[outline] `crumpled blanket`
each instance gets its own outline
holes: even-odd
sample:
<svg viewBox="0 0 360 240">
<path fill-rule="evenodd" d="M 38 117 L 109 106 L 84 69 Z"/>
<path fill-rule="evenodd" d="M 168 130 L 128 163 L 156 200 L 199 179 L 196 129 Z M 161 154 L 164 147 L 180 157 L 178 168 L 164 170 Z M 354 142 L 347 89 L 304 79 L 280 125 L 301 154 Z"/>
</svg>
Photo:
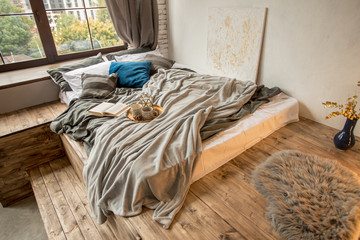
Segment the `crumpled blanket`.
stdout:
<svg viewBox="0 0 360 240">
<path fill-rule="evenodd" d="M 124 115 L 116 118 L 100 118 L 89 115 L 84 110 L 94 105 L 94 101 L 84 100 L 74 101 L 66 112 L 59 116 L 51 125 L 51 129 L 58 133 L 67 133 L 74 139 L 84 141 L 89 157 L 83 172 L 88 197 L 92 214 L 100 224 L 106 221 L 107 217 L 111 212 L 123 216 L 133 216 L 141 213 L 143 206 L 154 209 L 153 219 L 168 228 L 175 216 L 182 206 L 190 186 L 192 170 L 202 151 L 202 140 L 212 136 L 243 116 L 251 112 L 271 97 L 280 92 L 279 88 L 270 89 L 258 87 L 253 82 L 244 82 L 234 79 L 205 75 L 179 70 L 161 70 L 143 86 L 142 92 L 146 92 L 155 97 L 154 104 L 164 107 L 163 113 L 155 119 L 148 123 L 134 123 Z M 115 101 L 120 100 L 128 104 L 136 103 L 139 94 L 139 90 L 131 90 L 119 89 L 116 95 L 107 101 Z"/>
</svg>

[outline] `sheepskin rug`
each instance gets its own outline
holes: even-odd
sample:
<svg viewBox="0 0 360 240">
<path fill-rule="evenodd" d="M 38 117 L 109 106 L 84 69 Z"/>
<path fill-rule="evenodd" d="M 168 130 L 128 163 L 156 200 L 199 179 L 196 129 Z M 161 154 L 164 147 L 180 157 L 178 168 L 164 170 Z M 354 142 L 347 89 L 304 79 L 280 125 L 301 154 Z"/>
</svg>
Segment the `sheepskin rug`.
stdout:
<svg viewBox="0 0 360 240">
<path fill-rule="evenodd" d="M 271 222 L 274 229 L 285 239 L 301 239 L 305 240 L 328 239 L 340 239 L 338 240 L 358 239 L 360 235 L 360 183 L 359 176 L 339 164 L 335 160 L 323 159 L 316 156 L 295 151 L 288 150 L 279 152 L 271 156 L 254 170 L 253 175 L 255 186 L 259 192 L 265 196 L 269 203 L 267 217 Z"/>
</svg>

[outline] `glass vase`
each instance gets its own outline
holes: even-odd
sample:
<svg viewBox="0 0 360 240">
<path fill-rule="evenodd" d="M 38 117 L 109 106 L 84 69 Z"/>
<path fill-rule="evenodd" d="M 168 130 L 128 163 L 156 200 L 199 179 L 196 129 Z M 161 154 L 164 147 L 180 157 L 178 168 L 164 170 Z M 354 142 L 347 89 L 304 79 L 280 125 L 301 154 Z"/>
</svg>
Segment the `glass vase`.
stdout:
<svg viewBox="0 0 360 240">
<path fill-rule="evenodd" d="M 335 147 L 341 150 L 346 150 L 352 147 L 355 143 L 355 137 L 353 133 L 355 127 L 357 122 L 357 119 L 351 120 L 347 118 L 344 128 L 334 136 L 334 141 Z"/>
</svg>

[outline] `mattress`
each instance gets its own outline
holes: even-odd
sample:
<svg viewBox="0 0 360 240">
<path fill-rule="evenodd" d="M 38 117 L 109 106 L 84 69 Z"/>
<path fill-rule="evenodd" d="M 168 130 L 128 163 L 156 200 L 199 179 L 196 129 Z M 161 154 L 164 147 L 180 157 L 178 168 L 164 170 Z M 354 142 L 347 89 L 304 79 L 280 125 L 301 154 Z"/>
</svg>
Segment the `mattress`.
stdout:
<svg viewBox="0 0 360 240">
<path fill-rule="evenodd" d="M 221 166 L 255 144 L 268 136 L 280 128 L 288 124 L 299 120 L 298 115 L 299 109 L 297 100 L 283 93 L 282 93 L 272 98 L 270 102 L 259 107 L 255 112 L 244 117 L 235 123 L 229 128 L 219 133 L 203 142 L 203 150 L 201 156 L 195 165 L 192 177 L 192 182 L 194 182 L 207 174 Z M 60 92 L 60 100 L 68 105 L 73 98 L 78 98 L 79 96 L 74 92 Z M 193 69 L 186 65 L 175 63 L 173 68 L 186 68 Z"/>
<path fill-rule="evenodd" d="M 201 155 L 194 167 L 194 171 L 192 177 L 192 182 L 194 182 L 216 169 L 243 152 L 285 125 L 299 120 L 298 114 L 299 110 L 298 101 L 294 98 L 290 97 L 283 93 L 281 93 L 272 98 L 270 102 L 262 105 L 255 112 L 244 117 L 235 123 L 229 128 L 219 133 L 203 142 L 203 150 Z M 61 100 L 68 104 L 74 96 L 76 97 L 73 92 L 66 92 L 61 94 Z"/>
<path fill-rule="evenodd" d="M 203 142 L 203 151 L 200 157 L 194 167 L 194 171 L 192 177 L 192 182 L 196 181 L 202 177 L 218 168 L 244 151 L 282 127 L 292 122 L 295 122 L 299 120 L 298 114 L 299 110 L 298 101 L 294 98 L 290 97 L 283 93 L 281 93 L 272 98 L 270 102 L 259 107 L 255 112 L 244 117 L 238 121 L 231 127 L 223 131 L 218 133 L 213 137 Z"/>
<path fill-rule="evenodd" d="M 67 92 L 60 91 L 59 93 L 59 97 L 61 102 L 66 104 L 68 106 L 71 100 L 75 98 L 78 98 L 79 96 L 79 95 L 72 91 L 65 91 Z"/>
</svg>

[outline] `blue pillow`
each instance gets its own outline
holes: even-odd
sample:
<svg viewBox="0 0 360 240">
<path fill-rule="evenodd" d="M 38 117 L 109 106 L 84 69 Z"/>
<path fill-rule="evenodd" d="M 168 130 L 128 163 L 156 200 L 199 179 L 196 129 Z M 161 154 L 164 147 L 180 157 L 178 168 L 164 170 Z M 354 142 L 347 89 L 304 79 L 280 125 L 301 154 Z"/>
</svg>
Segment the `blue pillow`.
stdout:
<svg viewBox="0 0 360 240">
<path fill-rule="evenodd" d="M 118 76 L 117 87 L 136 88 L 140 88 L 148 81 L 150 76 L 151 62 L 112 62 L 110 66 L 109 73 L 110 74 L 114 73 L 118 73 Z"/>
</svg>

